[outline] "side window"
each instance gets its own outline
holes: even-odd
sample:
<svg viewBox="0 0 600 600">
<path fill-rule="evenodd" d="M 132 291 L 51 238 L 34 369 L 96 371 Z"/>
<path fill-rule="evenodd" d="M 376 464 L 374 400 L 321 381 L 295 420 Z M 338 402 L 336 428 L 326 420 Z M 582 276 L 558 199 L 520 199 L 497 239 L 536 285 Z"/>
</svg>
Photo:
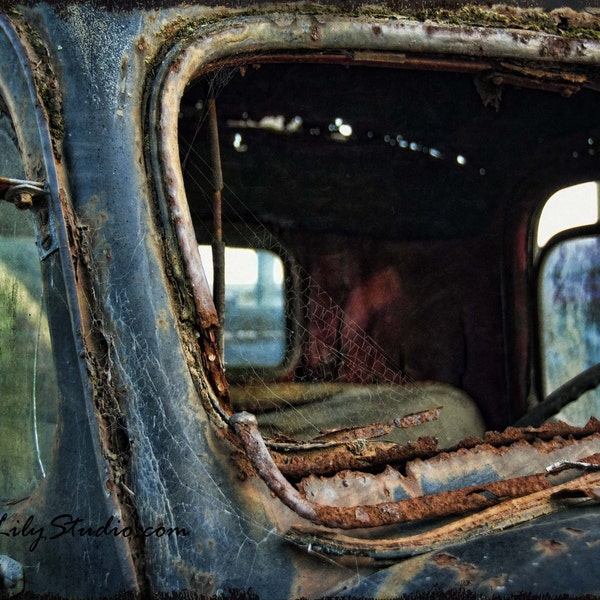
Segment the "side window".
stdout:
<svg viewBox="0 0 600 600">
<path fill-rule="evenodd" d="M 5 201 L 0 202 L 0 500 L 20 498 L 32 492 L 47 474 L 50 467 L 52 447 L 55 433 L 58 392 L 46 311 L 44 306 L 42 274 L 32 216 L 28 211 L 22 211 Z M 9 116 L 0 109 L 0 176 L 14 179 L 23 179 L 24 175 L 18 146 Z"/>
<path fill-rule="evenodd" d="M 280 367 L 286 358 L 286 305 L 283 261 L 278 255 L 268 250 L 245 248 L 232 248 L 228 247 L 225 252 L 225 282 L 226 296 L 224 355 L 226 367 L 261 367 Z M 212 289 L 212 254 L 210 246 L 201 245 L 199 249 L 208 280 Z"/>
<path fill-rule="evenodd" d="M 548 241 L 555 234 L 575 227 L 595 224 L 598 220 L 598 187 L 595 181 L 563 190 L 550 198 L 541 215 L 538 230 L 538 246 L 549 245 L 541 261 L 539 284 L 540 337 L 542 353 L 542 380 L 543 392 L 546 396 L 571 379 L 600 361 L 600 235 L 591 234 L 568 238 L 553 244 Z M 600 393 L 595 389 L 583 395 L 579 400 L 567 405 L 557 417 L 573 424 L 584 425 L 591 415 L 600 415 Z"/>
<path fill-rule="evenodd" d="M 537 244 L 539 248 L 544 247 L 554 235 L 573 228 L 596 223 L 598 219 L 599 195 L 597 182 L 588 182 L 560 190 L 551 196 L 544 206 L 537 225 Z"/>
</svg>

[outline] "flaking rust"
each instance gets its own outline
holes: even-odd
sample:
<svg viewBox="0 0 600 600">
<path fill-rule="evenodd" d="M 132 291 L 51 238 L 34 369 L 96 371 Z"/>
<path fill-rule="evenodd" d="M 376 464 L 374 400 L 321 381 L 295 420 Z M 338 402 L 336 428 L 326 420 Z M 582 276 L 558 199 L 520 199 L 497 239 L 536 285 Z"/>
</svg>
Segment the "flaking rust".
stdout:
<svg viewBox="0 0 600 600">
<path fill-rule="evenodd" d="M 484 443 L 471 449 L 440 454 L 428 460 L 417 459 L 409 462 L 405 468 L 406 475 L 389 465 L 382 472 L 376 473 L 353 470 L 341 471 L 330 477 L 309 476 L 300 482 L 299 489 L 315 502 L 346 506 L 361 504 L 375 504 L 393 499 L 413 498 L 424 496 L 434 488 L 438 491 L 448 491 L 462 487 L 476 486 L 541 473 L 552 463 L 577 460 L 600 452 L 600 434 L 596 433 L 579 440 L 559 437 L 536 444 L 525 441 L 516 442 L 510 446 L 498 448 Z"/>
<path fill-rule="evenodd" d="M 343 470 L 383 470 L 388 463 L 403 470 L 409 461 L 417 459 L 428 459 L 440 454 L 449 455 L 454 451 L 486 446 L 497 448 L 507 447 L 518 442 L 540 443 L 560 437 L 578 439 L 600 432 L 600 421 L 593 418 L 583 427 L 574 427 L 561 422 L 547 424 L 538 428 L 529 427 L 525 428 L 512 427 L 500 432 L 487 432 L 483 438 L 467 438 L 458 445 L 443 452 L 439 450 L 437 440 L 432 437 L 422 437 L 405 445 L 368 440 L 359 447 L 353 444 L 350 448 L 342 446 L 325 447 L 321 449 L 311 448 L 304 450 L 299 447 L 292 453 L 272 449 L 271 454 L 276 465 L 286 477 L 296 480 L 312 475 L 332 475 Z"/>
<path fill-rule="evenodd" d="M 312 551 L 336 558 L 348 556 L 361 557 L 382 563 L 392 563 L 403 558 L 441 549 L 509 528 L 555 512 L 568 506 L 568 499 L 575 502 L 581 502 L 583 496 L 589 496 L 588 491 L 600 485 L 600 472 L 590 472 L 572 480 L 521 496 L 508 499 L 496 505 L 462 517 L 431 530 L 399 537 L 370 539 L 346 535 L 334 530 L 307 526 L 295 526 L 287 533 L 286 538 L 297 545 L 307 547 Z"/>
<path fill-rule="evenodd" d="M 350 442 L 361 440 L 365 441 L 370 439 L 387 435 L 395 428 L 406 429 L 418 426 L 424 423 L 437 420 L 442 409 L 441 407 L 431 409 L 417 412 L 396 418 L 388 422 L 380 422 L 364 426 L 334 429 L 326 431 L 314 439 L 315 442 L 337 442 L 341 443 Z"/>
<path fill-rule="evenodd" d="M 300 479 L 312 474 L 319 475 L 333 474 L 344 469 L 351 469 L 355 470 L 382 467 L 390 463 L 397 464 L 403 464 L 410 460 L 421 457 L 426 457 L 435 455 L 438 449 L 438 441 L 432 437 L 421 437 L 415 442 L 411 442 L 405 445 L 399 445 L 387 442 L 367 441 L 359 447 L 355 445 L 348 446 L 338 445 L 332 447 L 320 449 L 312 449 L 291 453 L 287 452 L 271 451 L 274 461 L 283 474 L 292 479 Z"/>
<path fill-rule="evenodd" d="M 472 448 L 483 443 L 497 447 L 506 446 L 519 441 L 540 442 L 550 440 L 557 437 L 571 437 L 575 439 L 580 439 L 589 435 L 600 432 L 600 421 L 592 416 L 585 426 L 581 427 L 575 427 L 560 421 L 547 423 L 539 427 L 509 427 L 500 432 L 494 431 L 487 432 L 482 440 L 475 438 L 469 438 L 463 441 L 454 448 L 450 448 L 449 451 L 461 448 Z"/>
<path fill-rule="evenodd" d="M 527 496 L 533 497 L 537 493 L 563 490 L 562 481 L 550 478 L 546 471 L 489 483 L 477 484 L 459 489 L 395 501 L 347 506 L 319 503 L 300 491 L 287 480 L 275 463 L 258 429 L 256 418 L 248 413 L 236 413 L 231 417 L 231 422 L 255 470 L 279 499 L 300 516 L 320 525 L 332 528 L 349 529 L 377 527 L 459 514 L 492 506 L 508 498 L 517 499 Z M 546 509 L 544 497 L 538 502 L 534 501 L 533 511 Z M 600 444 L 596 438 L 592 446 L 594 453 L 591 459 L 596 460 L 596 454 L 600 448 Z M 576 445 L 584 455 L 589 450 L 581 440 Z M 548 455 L 543 449 L 531 447 L 530 452 Z M 566 492 L 575 488 L 565 487 Z M 553 442 L 547 442 L 545 446 L 551 446 Z M 498 453 L 493 448 L 491 454 Z M 460 467 L 455 474 L 460 475 Z"/>
</svg>

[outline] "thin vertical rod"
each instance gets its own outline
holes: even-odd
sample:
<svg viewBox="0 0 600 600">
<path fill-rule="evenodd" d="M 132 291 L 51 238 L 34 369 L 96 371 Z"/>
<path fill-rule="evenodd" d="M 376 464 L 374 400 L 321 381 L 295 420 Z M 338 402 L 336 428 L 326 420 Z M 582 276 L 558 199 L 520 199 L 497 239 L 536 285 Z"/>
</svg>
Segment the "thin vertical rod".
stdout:
<svg viewBox="0 0 600 600">
<path fill-rule="evenodd" d="M 212 244 L 213 266 L 213 298 L 220 324 L 217 341 L 222 360 L 224 360 L 224 336 L 225 314 L 225 245 L 223 241 L 222 216 L 222 199 L 223 181 L 216 107 L 215 98 L 211 96 L 208 103 L 209 113 L 209 124 L 211 157 L 213 176 L 213 240 Z"/>
</svg>

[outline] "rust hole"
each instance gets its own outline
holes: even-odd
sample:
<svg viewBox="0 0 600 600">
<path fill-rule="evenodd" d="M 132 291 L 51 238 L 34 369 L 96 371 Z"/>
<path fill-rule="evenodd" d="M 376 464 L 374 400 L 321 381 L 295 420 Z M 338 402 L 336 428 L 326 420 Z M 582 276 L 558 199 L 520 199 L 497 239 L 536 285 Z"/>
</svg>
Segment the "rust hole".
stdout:
<svg viewBox="0 0 600 600">
<path fill-rule="evenodd" d="M 568 546 L 565 543 L 551 539 L 544 540 L 539 540 L 536 545 L 536 548 L 545 554 L 546 556 L 551 557 L 557 556 L 568 550 Z"/>
<path fill-rule="evenodd" d="M 487 500 L 492 501 L 497 501 L 499 500 L 499 496 L 489 490 L 483 489 L 477 489 L 479 490 L 474 490 L 468 494 L 469 496 L 473 495 L 477 495 L 481 496 Z"/>
<path fill-rule="evenodd" d="M 442 552 L 436 555 L 435 555 L 433 559 L 436 565 L 441 568 L 449 568 L 455 572 L 460 582 L 464 584 L 468 584 L 481 579 L 479 570 L 475 565 L 463 561 L 459 558 L 447 552 Z"/>
</svg>

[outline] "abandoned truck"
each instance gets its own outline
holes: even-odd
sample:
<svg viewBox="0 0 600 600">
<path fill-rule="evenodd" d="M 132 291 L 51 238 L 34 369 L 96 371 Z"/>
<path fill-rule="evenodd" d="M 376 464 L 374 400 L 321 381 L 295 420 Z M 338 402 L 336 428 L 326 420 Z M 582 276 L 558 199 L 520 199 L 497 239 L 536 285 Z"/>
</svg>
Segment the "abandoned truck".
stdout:
<svg viewBox="0 0 600 600">
<path fill-rule="evenodd" d="M 6 6 L 0 18 L 0 580 L 4 597 L 26 592 L 88 598 L 132 592 L 147 596 L 185 591 L 209 595 L 244 589 L 267 598 L 343 596 L 389 597 L 422 591 L 464 589 L 483 594 L 598 594 L 600 421 L 596 387 L 600 380 L 600 229 L 597 182 L 600 178 L 600 16 L 593 3 L 540 1 L 500 6 L 400 2 L 376 3 L 177 4 L 27 3 Z"/>
</svg>

